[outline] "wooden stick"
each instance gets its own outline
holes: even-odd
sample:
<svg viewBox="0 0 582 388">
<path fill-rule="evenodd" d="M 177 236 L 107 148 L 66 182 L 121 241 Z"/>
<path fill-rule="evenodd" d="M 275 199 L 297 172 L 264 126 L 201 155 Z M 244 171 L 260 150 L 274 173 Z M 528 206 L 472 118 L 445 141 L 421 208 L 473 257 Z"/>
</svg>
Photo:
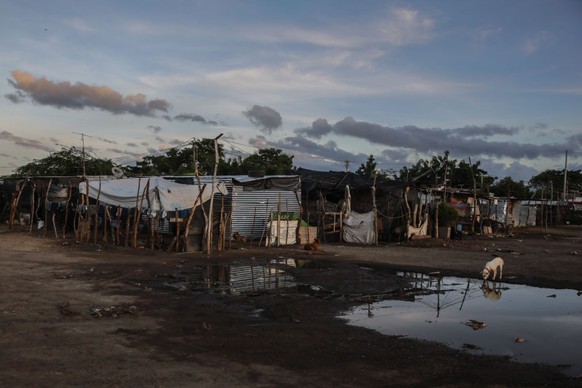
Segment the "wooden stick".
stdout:
<svg viewBox="0 0 582 388">
<path fill-rule="evenodd" d="M 141 190 L 141 176 L 138 180 L 138 185 L 136 201 L 134 216 L 133 232 L 132 247 L 136 249 L 137 241 L 137 230 L 139 222 L 138 223 L 139 205 L 139 199 Z"/>
<path fill-rule="evenodd" d="M 102 182 L 101 181 L 101 176 L 99 176 L 99 181 L 98 192 L 96 200 L 95 208 L 94 225 L 94 242 L 96 245 L 97 241 L 98 233 L 99 215 L 98 213 L 99 207 L 99 203 L 101 191 Z"/>
<path fill-rule="evenodd" d="M 180 233 L 181 225 L 178 210 L 178 208 L 175 208 L 175 212 L 176 230 L 176 251 L 180 252 L 179 251 L 180 239 Z"/>
<path fill-rule="evenodd" d="M 108 232 L 107 223 L 108 219 L 110 220 L 109 206 L 105 204 L 104 209 L 104 216 L 103 235 L 102 241 L 104 244 L 108 244 Z"/>
<path fill-rule="evenodd" d="M 33 233 L 32 232 L 33 220 L 33 216 L 35 213 L 35 209 L 34 211 L 35 205 L 36 188 L 36 184 L 34 181 L 32 184 L 32 196 L 31 213 L 31 217 L 29 229 L 29 234 Z"/>
<path fill-rule="evenodd" d="M 70 180 L 69 179 L 69 183 L 67 197 L 65 212 L 65 217 L 62 234 L 63 232 L 63 239 L 66 239 L 66 232 L 68 220 L 70 202 L 72 197 L 72 184 Z"/>
<path fill-rule="evenodd" d="M 55 221 L 56 215 L 56 213 L 53 213 L 52 218 L 53 227 L 55 235 L 55 236 L 57 239 L 59 238 L 56 225 Z M 46 225 L 45 226 L 46 228 Z"/>
<path fill-rule="evenodd" d="M 185 231 L 185 235 L 188 236 L 190 227 L 195 211 L 197 207 L 198 203 L 202 201 L 202 197 L 203 193 L 207 186 L 205 185 L 200 188 L 199 189 L 199 193 L 191 209 L 191 211 L 186 224 Z M 188 243 L 186 239 L 185 246 L 186 252 L 188 248 Z M 202 207 L 202 202 L 201 205 Z"/>
<path fill-rule="evenodd" d="M 120 206 L 117 206 L 116 213 L 117 222 L 116 231 L 115 245 L 120 245 L 120 234 L 121 222 L 122 210 Z"/>
<path fill-rule="evenodd" d="M 44 230 L 44 236 L 46 237 L 48 230 L 48 209 L 49 201 L 48 197 L 51 185 L 52 185 L 52 178 L 50 178 L 48 183 L 46 193 L 45 191 L 44 212 L 44 223 L 45 221 Z M 39 204 L 40 206 L 40 201 Z"/>
</svg>

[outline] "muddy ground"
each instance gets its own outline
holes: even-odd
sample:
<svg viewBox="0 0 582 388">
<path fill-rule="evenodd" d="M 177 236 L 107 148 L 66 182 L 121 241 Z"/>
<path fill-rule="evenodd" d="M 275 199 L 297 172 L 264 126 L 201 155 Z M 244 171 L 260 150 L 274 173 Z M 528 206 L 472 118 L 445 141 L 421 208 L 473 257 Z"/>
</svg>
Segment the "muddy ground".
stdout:
<svg viewBox="0 0 582 388">
<path fill-rule="evenodd" d="M 0 235 L 0 386 L 151 386 L 155 387 L 216 386 L 258 387 L 437 386 L 582 386 L 581 377 L 568 377 L 555 367 L 519 364 L 502 357 L 478 356 L 434 343 L 384 335 L 365 329 L 349 326 L 335 316 L 351 307 L 379 298 L 397 298 L 403 283 L 394 270 L 432 272 L 477 278 L 485 262 L 495 254 L 505 258 L 504 281 L 542 287 L 582 289 L 582 229 L 574 227 L 547 230 L 535 229 L 517 230 L 514 236 L 477 237 L 460 240 L 420 240 L 404 244 L 373 247 L 349 246 L 345 244 L 323 244 L 320 251 L 311 252 L 298 248 L 257 248 L 245 243 L 209 257 L 201 253 L 176 254 L 87 244 L 24 232 L 8 232 L 4 226 Z M 255 291 L 241 296 L 210 290 L 217 282 L 199 282 L 201 267 L 220 272 L 214 264 L 262 264 L 277 257 L 299 263 L 303 268 L 286 268 L 298 283 L 297 287 Z"/>
</svg>

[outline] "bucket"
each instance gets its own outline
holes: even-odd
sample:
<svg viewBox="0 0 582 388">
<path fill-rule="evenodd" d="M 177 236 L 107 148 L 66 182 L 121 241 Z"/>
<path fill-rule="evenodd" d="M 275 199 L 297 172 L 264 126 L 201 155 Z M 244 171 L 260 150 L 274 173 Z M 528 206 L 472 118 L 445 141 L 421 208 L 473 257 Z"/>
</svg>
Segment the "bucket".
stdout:
<svg viewBox="0 0 582 388">
<path fill-rule="evenodd" d="M 38 226 L 37 229 L 39 229 L 39 230 L 44 228 L 44 222 L 43 220 L 39 220 L 38 222 Z"/>
</svg>

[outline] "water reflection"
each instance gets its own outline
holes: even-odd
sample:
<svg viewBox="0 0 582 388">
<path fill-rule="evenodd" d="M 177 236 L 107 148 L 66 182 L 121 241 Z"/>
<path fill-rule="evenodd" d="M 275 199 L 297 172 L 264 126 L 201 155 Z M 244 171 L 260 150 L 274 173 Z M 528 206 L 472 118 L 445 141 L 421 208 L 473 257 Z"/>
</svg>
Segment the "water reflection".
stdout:
<svg viewBox="0 0 582 388">
<path fill-rule="evenodd" d="M 250 264 L 230 265 L 209 264 L 196 266 L 188 271 L 169 275 L 174 280 L 163 283 L 167 286 L 182 291 L 208 291 L 221 294 L 237 295 L 261 292 L 277 292 L 281 290 L 297 286 L 294 277 L 288 272 L 288 268 L 297 266 L 294 259 L 279 258 L 258 262 L 251 262 Z"/>
<path fill-rule="evenodd" d="M 564 371 L 569 374 L 576 375 L 582 374 L 582 316 L 582 296 L 574 290 L 561 290 L 538 288 L 519 285 L 485 282 L 480 280 L 411 273 L 398 273 L 410 280 L 409 286 L 402 290 L 404 300 L 388 300 L 360 306 L 342 316 L 350 324 L 370 328 L 388 335 L 399 335 L 440 342 L 452 347 L 478 354 L 491 354 L 508 356 L 519 362 L 541 363 L 567 366 Z"/>
</svg>

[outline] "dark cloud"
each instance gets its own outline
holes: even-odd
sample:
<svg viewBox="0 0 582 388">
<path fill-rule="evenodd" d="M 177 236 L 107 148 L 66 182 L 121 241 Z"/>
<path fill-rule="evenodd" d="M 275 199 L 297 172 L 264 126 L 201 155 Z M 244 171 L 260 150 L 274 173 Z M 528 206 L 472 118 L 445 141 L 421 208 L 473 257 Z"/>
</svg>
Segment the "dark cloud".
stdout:
<svg viewBox="0 0 582 388">
<path fill-rule="evenodd" d="M 7 80 L 16 90 L 16 94 L 6 96 L 10 101 L 17 102 L 29 98 L 36 103 L 61 108 L 79 109 L 92 108 L 100 109 L 115 114 L 129 113 L 138 116 L 154 116 L 159 112 L 167 112 L 171 105 L 167 101 L 159 99 L 149 100 L 142 94 L 136 94 L 124 96 L 120 93 L 106 86 L 89 85 L 79 82 L 72 84 L 68 81 L 54 82 L 42 77 L 38 78 L 28 73 L 17 71 L 12 71 L 12 79 Z"/>
<path fill-rule="evenodd" d="M 6 131 L 2 131 L 0 134 L 0 140 L 4 140 L 13 142 L 14 144 L 22 147 L 29 148 L 44 150 L 49 152 L 53 150 L 53 147 L 36 139 L 29 139 L 14 135 L 10 132 Z"/>
<path fill-rule="evenodd" d="M 129 152 L 129 151 L 116 148 L 109 148 L 107 151 L 117 154 L 122 155 L 128 157 L 136 158 L 140 158 L 142 155 L 141 153 Z"/>
<path fill-rule="evenodd" d="M 165 143 L 165 140 L 162 138 L 158 136 L 154 138 L 156 139 L 155 140 L 159 142 L 160 143 Z"/>
<path fill-rule="evenodd" d="M 139 146 L 135 143 L 131 142 L 127 143 L 126 144 L 127 147 L 137 148 Z"/>
<path fill-rule="evenodd" d="M 187 121 L 200 122 L 205 123 L 206 121 L 202 116 L 193 114 L 181 114 L 174 116 L 174 120 L 183 121 Z"/>
<path fill-rule="evenodd" d="M 489 124 L 484 126 L 467 126 L 460 128 L 454 129 L 450 131 L 453 134 L 461 136 L 476 137 L 489 137 L 497 135 L 514 135 L 519 132 L 519 128 L 514 127 L 510 128 L 505 127 L 498 125 L 493 124 Z"/>
<path fill-rule="evenodd" d="M 311 138 L 320 139 L 324 136 L 332 132 L 333 128 L 328 122 L 327 120 L 321 118 L 314 121 L 311 128 L 304 128 L 296 130 L 296 133 L 305 135 Z"/>
<path fill-rule="evenodd" d="M 185 122 L 185 121 L 198 122 L 209 125 L 216 125 L 219 124 L 215 121 L 211 121 L 207 120 L 203 117 L 201 115 L 193 114 L 180 114 L 175 116 L 174 115 L 174 120 Z"/>
<path fill-rule="evenodd" d="M 282 126 L 282 118 L 280 114 L 276 111 L 270 107 L 254 105 L 251 109 L 241 112 L 244 116 L 262 131 L 270 134 L 274 130 Z"/>
<path fill-rule="evenodd" d="M 147 127 L 150 128 L 153 132 L 157 134 L 158 133 L 162 131 L 162 127 L 158 126 L 150 125 Z"/>
<path fill-rule="evenodd" d="M 117 142 L 115 141 L 100 137 L 94 137 L 104 142 L 111 144 L 117 144 Z"/>
<path fill-rule="evenodd" d="M 516 128 L 509 128 L 496 125 L 470 126 L 455 129 L 421 128 L 414 126 L 406 126 L 395 128 L 380 125 L 372 123 L 355 121 L 352 117 L 347 117 L 331 126 L 331 134 L 364 139 L 372 143 L 397 149 L 402 148 L 423 153 L 441 153 L 447 150 L 452 154 L 461 157 L 481 155 L 500 157 L 520 158 L 555 157 L 563 154 L 566 145 L 556 143 L 539 145 L 527 143 L 520 143 L 509 141 L 488 141 L 484 139 L 495 135 L 515 135 L 520 131 Z M 295 132 L 316 138 L 322 133 L 319 119 L 317 126 L 310 129 L 299 129 Z M 576 144 L 579 149 L 582 141 L 576 136 L 570 138 L 569 144 Z"/>
<path fill-rule="evenodd" d="M 324 145 L 319 144 L 301 136 L 296 136 L 294 137 L 288 137 L 273 143 L 271 146 L 289 151 L 293 153 L 300 153 L 313 156 L 317 155 L 320 159 L 327 160 L 327 163 L 336 162 L 338 169 L 346 161 L 348 161 L 353 164 L 357 163 L 358 166 L 367 159 L 368 155 L 362 153 L 356 154 L 340 149 L 334 141 L 330 141 Z"/>
</svg>

